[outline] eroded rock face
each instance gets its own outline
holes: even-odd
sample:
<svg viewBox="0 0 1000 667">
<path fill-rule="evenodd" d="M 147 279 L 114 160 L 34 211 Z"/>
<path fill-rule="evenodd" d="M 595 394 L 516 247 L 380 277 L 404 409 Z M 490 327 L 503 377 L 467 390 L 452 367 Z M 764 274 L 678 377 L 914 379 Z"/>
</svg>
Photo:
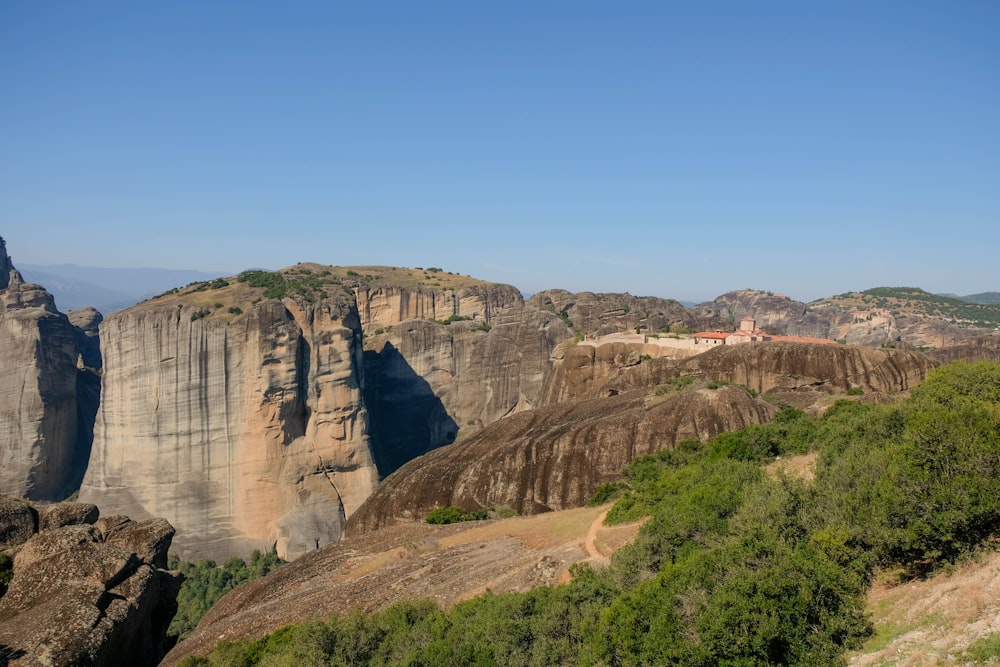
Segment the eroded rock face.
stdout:
<svg viewBox="0 0 1000 667">
<path fill-rule="evenodd" d="M 156 665 L 165 653 L 166 631 L 175 612 L 179 579 L 164 570 L 173 528 L 161 518 L 138 523 L 123 517 L 113 523 L 116 529 L 112 534 L 93 524 L 97 514 L 94 507 L 71 503 L 68 507 L 42 506 L 43 524 L 53 526 L 23 540 L 14 559 L 12 580 L 0 603 L 0 644 L 7 665 L 58 667 L 84 665 Z M 0 531 L 7 526 L 6 518 L 0 518 Z"/>
<path fill-rule="evenodd" d="M 378 479 L 369 444 L 368 418 L 361 395 L 363 369 L 360 323 L 351 292 L 332 287 L 328 296 L 317 302 L 289 298 L 263 301 L 233 319 L 200 317 L 198 307 L 176 301 L 153 302 L 115 313 L 102 324 L 105 379 L 91 462 L 80 496 L 108 511 L 141 517 L 164 516 L 178 528 L 176 543 L 183 558 L 224 557 L 275 547 L 287 559 L 338 540 L 345 517 L 368 496 Z"/>
<path fill-rule="evenodd" d="M 582 506 L 600 483 L 620 479 L 622 467 L 635 457 L 669 447 L 686 438 L 708 439 L 716 434 L 769 420 L 777 409 L 771 404 L 751 398 L 745 389 L 729 386 L 717 390 L 695 389 L 660 400 L 647 391 L 571 404 L 562 404 L 518 414 L 497 422 L 466 440 L 435 450 L 408 463 L 382 482 L 376 491 L 348 521 L 348 535 L 364 534 L 397 520 L 421 520 L 434 507 L 458 505 L 468 508 L 508 505 L 522 515 Z"/>
<path fill-rule="evenodd" d="M 593 293 L 589 292 L 573 293 L 564 290 L 554 289 L 536 293 L 528 301 L 529 307 L 557 314 L 576 330 L 589 334 L 602 335 L 615 332 L 636 330 L 651 332 L 658 331 L 669 326 L 693 326 L 692 315 L 678 301 L 653 297 L 638 297 L 625 293 Z"/>
<path fill-rule="evenodd" d="M 423 320 L 406 320 L 394 326 L 391 331 L 369 338 L 366 344 L 366 399 L 372 414 L 380 471 L 386 475 L 415 456 L 455 440 L 459 433 L 473 432 L 506 416 L 532 408 L 537 404 L 555 345 L 571 335 L 562 320 L 552 314 L 525 308 L 519 298 L 505 308 L 492 308 L 489 322 L 457 321 L 447 326 Z"/>
<path fill-rule="evenodd" d="M 941 363 L 949 363 L 957 361 L 977 361 L 981 360 L 1000 361 L 1000 337 L 980 337 L 968 339 L 957 345 L 931 351 L 928 356 Z"/>
<path fill-rule="evenodd" d="M 90 443 L 86 428 L 80 428 L 81 420 L 92 419 L 97 404 L 80 398 L 82 385 L 86 389 L 91 379 L 78 369 L 80 354 L 76 330 L 64 314 L 59 313 L 50 294 L 40 286 L 24 283 L 7 254 L 5 245 L 0 238 L 0 366 L 4 369 L 0 376 L 0 492 L 37 500 L 62 500 L 78 487 L 86 466 Z M 100 383 L 95 374 L 91 380 Z"/>
<path fill-rule="evenodd" d="M 366 334 L 412 319 L 446 321 L 450 318 L 465 318 L 481 323 L 490 323 L 505 310 L 518 307 L 523 303 L 520 293 L 514 286 L 498 284 L 483 283 L 452 288 L 407 287 L 384 284 L 374 284 L 358 281 L 353 284 L 360 318 Z"/>
<path fill-rule="evenodd" d="M 719 347 L 679 363 L 678 367 L 681 374 L 742 384 L 761 393 L 773 391 L 821 390 L 828 393 L 845 392 L 853 388 L 888 393 L 908 390 L 921 382 L 935 362 L 919 352 L 890 349 L 877 349 L 855 346 L 768 342 Z"/>
</svg>

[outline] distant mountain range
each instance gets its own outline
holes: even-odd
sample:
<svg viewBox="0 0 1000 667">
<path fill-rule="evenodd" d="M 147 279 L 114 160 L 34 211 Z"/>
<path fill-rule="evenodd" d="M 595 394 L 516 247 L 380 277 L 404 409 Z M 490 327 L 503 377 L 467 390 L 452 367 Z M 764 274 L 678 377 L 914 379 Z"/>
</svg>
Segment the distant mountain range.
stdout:
<svg viewBox="0 0 1000 667">
<path fill-rule="evenodd" d="M 66 311 L 91 305 L 104 314 L 125 308 L 172 288 L 219 277 L 228 273 L 156 268 L 111 268 L 82 266 L 73 264 L 43 265 L 22 264 L 18 267 L 26 281 L 42 285 L 53 295 L 60 310 Z"/>
</svg>

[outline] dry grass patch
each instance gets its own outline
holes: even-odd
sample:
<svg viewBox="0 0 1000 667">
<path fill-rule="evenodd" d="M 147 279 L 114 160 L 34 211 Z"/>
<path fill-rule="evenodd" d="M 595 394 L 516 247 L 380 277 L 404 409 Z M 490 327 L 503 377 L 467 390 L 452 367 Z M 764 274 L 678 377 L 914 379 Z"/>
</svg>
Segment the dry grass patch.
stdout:
<svg viewBox="0 0 1000 667">
<path fill-rule="evenodd" d="M 971 646 L 1000 632 L 1000 553 L 989 553 L 952 571 L 939 574 L 928 579 L 894 585 L 890 582 L 877 582 L 868 595 L 869 609 L 877 632 L 851 659 L 851 665 L 894 665 L 916 667 L 942 667 L 977 663 L 966 653 Z"/>
<path fill-rule="evenodd" d="M 815 474 L 815 466 L 818 454 L 814 452 L 806 454 L 793 456 L 780 457 L 765 466 L 765 470 L 771 477 L 776 479 L 780 472 L 789 477 L 802 479 L 808 481 L 813 481 Z"/>
</svg>

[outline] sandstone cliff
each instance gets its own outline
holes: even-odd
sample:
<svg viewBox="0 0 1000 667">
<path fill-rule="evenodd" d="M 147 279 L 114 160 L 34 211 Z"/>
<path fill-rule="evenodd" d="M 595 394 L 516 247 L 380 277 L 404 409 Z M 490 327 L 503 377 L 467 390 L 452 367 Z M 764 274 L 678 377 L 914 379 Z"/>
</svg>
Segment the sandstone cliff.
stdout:
<svg viewBox="0 0 1000 667">
<path fill-rule="evenodd" d="M 562 322 L 552 314 L 527 309 L 519 299 L 504 308 L 494 310 L 486 327 L 471 321 L 457 321 L 447 326 L 422 320 L 406 320 L 384 333 L 370 337 L 366 342 L 366 400 L 372 413 L 376 447 L 382 474 L 390 473 L 411 458 L 514 413 L 529 409 L 537 404 L 554 347 L 571 334 Z"/>
<path fill-rule="evenodd" d="M 19 539 L 4 545 L 16 549 L 13 565 L 13 579 L 0 601 L 0 659 L 4 665 L 57 667 L 134 665 L 139 667 L 156 665 L 166 652 L 166 630 L 175 611 L 179 579 L 164 570 L 173 529 L 162 518 L 138 523 L 121 516 L 99 519 L 95 506 L 78 503 L 33 507 L 12 499 L 0 499 L 0 533 L 12 535 L 11 526 L 18 525 Z M 26 523 L 28 530 L 19 530 Z"/>
<path fill-rule="evenodd" d="M 373 489 L 378 478 L 369 446 L 368 417 L 360 394 L 363 370 L 360 324 L 352 293 L 336 285 L 274 299 L 262 299 L 262 289 L 243 282 L 218 281 L 218 289 L 191 288 L 114 314 L 102 324 L 104 383 L 91 461 L 80 495 L 112 512 L 141 517 L 164 516 L 177 527 L 177 545 L 182 558 L 223 557 L 276 546 L 280 556 L 289 558 L 338 540 L 344 519 Z"/>
<path fill-rule="evenodd" d="M 5 243 L 0 238 L 0 350 L 3 372 L 0 376 L 0 492 L 38 500 L 60 500 L 79 487 L 89 454 L 90 434 L 86 424 L 92 421 L 97 408 L 94 388 L 99 380 L 93 372 L 83 368 L 76 330 L 64 314 L 59 313 L 50 294 L 38 285 L 25 283 L 7 255 Z"/>
</svg>

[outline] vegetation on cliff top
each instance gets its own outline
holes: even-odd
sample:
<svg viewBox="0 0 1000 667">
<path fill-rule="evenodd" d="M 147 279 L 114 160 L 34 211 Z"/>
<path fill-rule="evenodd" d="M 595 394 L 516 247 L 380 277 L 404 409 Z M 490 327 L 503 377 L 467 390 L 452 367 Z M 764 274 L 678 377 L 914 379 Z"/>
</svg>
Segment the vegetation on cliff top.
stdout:
<svg viewBox="0 0 1000 667">
<path fill-rule="evenodd" d="M 430 602 L 403 602 L 375 615 L 356 614 L 282 629 L 259 641 L 222 644 L 207 658 L 189 658 L 184 665 L 318 665 L 583 664 L 788 665 L 843 664 L 845 651 L 860 645 L 872 630 L 863 608 L 865 592 L 878 570 L 903 578 L 919 576 L 980 548 L 1000 527 L 1000 364 L 983 362 L 939 368 L 906 401 L 888 406 L 839 402 L 820 420 L 786 409 L 774 422 L 723 435 L 706 444 L 687 440 L 673 450 L 638 458 L 627 467 L 625 491 L 608 517 L 612 521 L 650 515 L 637 540 L 615 554 L 607 568 L 574 567 L 571 583 L 521 594 L 484 595 L 443 611 Z M 818 452 L 814 482 L 766 475 L 759 463 L 808 448 Z"/>
</svg>

